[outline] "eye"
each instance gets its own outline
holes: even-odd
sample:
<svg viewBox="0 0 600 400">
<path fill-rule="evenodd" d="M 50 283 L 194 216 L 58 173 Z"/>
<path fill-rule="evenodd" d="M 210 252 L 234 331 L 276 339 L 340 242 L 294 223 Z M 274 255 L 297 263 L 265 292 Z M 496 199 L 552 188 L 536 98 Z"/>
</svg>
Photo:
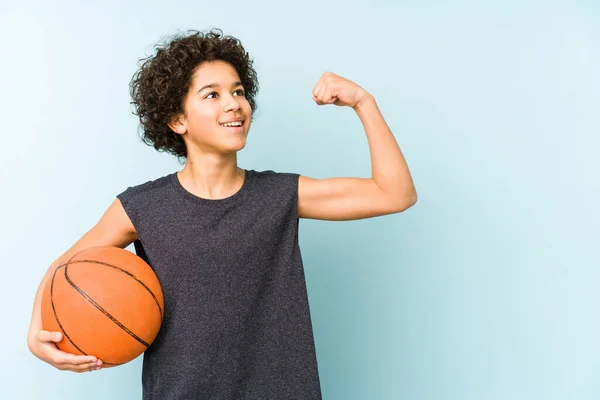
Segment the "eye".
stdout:
<svg viewBox="0 0 600 400">
<path fill-rule="evenodd" d="M 218 95 L 217 92 L 212 92 L 210 93 L 204 97 L 208 99 L 209 98 L 214 98 L 210 96 L 216 95 L 214 96 Z"/>
<path fill-rule="evenodd" d="M 233 93 L 239 93 L 239 96 L 245 96 L 245 92 L 244 89 L 238 89 Z"/>
</svg>

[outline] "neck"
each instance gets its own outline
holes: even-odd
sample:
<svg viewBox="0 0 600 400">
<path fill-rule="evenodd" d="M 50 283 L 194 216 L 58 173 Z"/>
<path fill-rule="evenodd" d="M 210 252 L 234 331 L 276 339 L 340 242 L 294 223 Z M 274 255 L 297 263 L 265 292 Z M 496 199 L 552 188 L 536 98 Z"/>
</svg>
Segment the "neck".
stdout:
<svg viewBox="0 0 600 400">
<path fill-rule="evenodd" d="M 204 153 L 200 156 L 189 154 L 184 168 L 178 172 L 178 177 L 182 185 L 187 190 L 197 196 L 209 199 L 219 199 L 228 197 L 236 193 L 242 187 L 245 177 L 245 171 L 237 166 L 237 154 L 233 153 L 225 156 Z"/>
</svg>

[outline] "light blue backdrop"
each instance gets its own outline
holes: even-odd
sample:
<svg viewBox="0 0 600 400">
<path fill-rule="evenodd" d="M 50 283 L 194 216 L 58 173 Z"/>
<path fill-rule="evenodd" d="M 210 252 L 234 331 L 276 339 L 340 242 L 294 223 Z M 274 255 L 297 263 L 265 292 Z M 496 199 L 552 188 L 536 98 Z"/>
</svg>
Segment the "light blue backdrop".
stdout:
<svg viewBox="0 0 600 400">
<path fill-rule="evenodd" d="M 332 71 L 359 83 L 375 96 L 409 162 L 419 194 L 419 204 L 403 214 L 355 222 L 301 221 L 301 236 L 324 398 L 328 400 L 381 399 L 451 400 L 510 399 L 600 399 L 600 258 L 595 246 L 599 239 L 600 7 L 598 1 L 375 1 L 229 2 L 169 1 L 4 1 L 0 7 L 0 112 L 2 121 L 0 155 L 0 261 L 2 268 L 0 394 L 1 399 L 140 399 L 140 358 L 120 368 L 85 374 L 62 373 L 37 360 L 27 351 L 26 336 L 34 293 L 47 266 L 96 222 L 116 194 L 130 185 L 147 181 L 180 168 L 175 159 L 140 143 L 129 103 L 128 83 L 137 63 L 158 39 L 182 29 L 219 27 L 239 38 L 255 58 L 261 84 L 259 114 L 240 159 L 242 167 L 296 172 L 315 177 L 368 176 L 370 169 L 368 146 L 358 118 L 348 109 L 315 106 L 310 90 L 324 71 Z"/>
</svg>

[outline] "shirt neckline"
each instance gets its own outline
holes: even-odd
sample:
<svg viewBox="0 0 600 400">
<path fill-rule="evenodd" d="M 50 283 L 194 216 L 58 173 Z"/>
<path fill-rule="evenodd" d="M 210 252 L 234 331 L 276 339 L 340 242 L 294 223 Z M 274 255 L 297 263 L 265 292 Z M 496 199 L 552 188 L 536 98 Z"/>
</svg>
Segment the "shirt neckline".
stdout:
<svg viewBox="0 0 600 400">
<path fill-rule="evenodd" d="M 244 169 L 245 175 L 242 185 L 238 191 L 228 197 L 220 199 L 209 199 L 198 196 L 188 191 L 181 183 L 176 172 L 172 174 L 170 181 L 177 192 L 183 197 L 188 200 L 201 204 L 219 205 L 224 204 L 228 204 L 243 196 L 247 190 L 253 171 Z"/>
</svg>

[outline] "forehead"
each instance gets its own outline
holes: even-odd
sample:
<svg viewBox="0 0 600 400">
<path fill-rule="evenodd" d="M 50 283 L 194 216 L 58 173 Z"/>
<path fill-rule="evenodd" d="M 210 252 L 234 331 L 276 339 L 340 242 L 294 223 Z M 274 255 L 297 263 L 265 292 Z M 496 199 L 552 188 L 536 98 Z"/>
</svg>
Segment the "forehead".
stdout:
<svg viewBox="0 0 600 400">
<path fill-rule="evenodd" d="M 208 84 L 216 84 L 222 86 L 230 86 L 232 83 L 240 80 L 238 73 L 232 65 L 224 61 L 216 60 L 218 61 L 205 62 L 199 65 L 194 72 L 192 80 L 193 80 L 193 87 L 201 87 Z"/>
</svg>

